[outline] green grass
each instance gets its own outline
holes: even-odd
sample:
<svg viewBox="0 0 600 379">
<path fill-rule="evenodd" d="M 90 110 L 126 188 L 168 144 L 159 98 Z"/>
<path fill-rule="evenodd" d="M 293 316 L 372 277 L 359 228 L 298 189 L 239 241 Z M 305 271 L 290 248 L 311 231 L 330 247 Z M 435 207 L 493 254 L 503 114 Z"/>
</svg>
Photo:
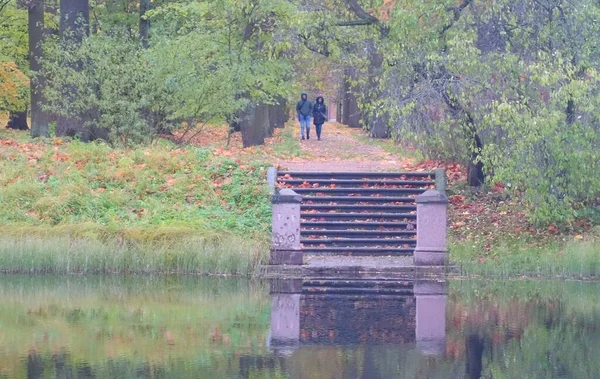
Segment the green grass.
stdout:
<svg viewBox="0 0 600 379">
<path fill-rule="evenodd" d="M 293 125 L 288 125 L 282 130 L 281 137 L 282 139 L 280 143 L 276 144 L 273 148 L 273 152 L 275 156 L 294 157 L 301 157 L 305 155 L 301 148 L 300 142 L 296 134 L 296 131 Z"/>
<path fill-rule="evenodd" d="M 234 274 L 252 275 L 267 255 L 267 239 L 270 222 L 270 206 L 265 177 L 267 163 L 242 161 L 214 156 L 210 151 L 194 147 L 177 149 L 171 144 L 159 143 L 149 147 L 130 149 L 113 149 L 102 143 L 65 142 L 57 139 L 32 143 L 24 133 L 1 132 L 0 145 L 0 270 L 18 272 L 167 272 Z"/>
<path fill-rule="evenodd" d="M 452 244 L 450 250 L 450 258 L 452 262 L 459 266 L 463 275 L 505 278 L 522 276 L 539 277 L 558 277 L 583 279 L 590 278 L 600 278 L 600 242 L 594 239 L 587 241 L 550 242 L 539 243 L 534 246 L 525 244 L 521 241 L 508 239 L 493 248 L 490 252 L 483 253 L 484 250 L 481 243 L 473 242 L 464 242 Z"/>
</svg>

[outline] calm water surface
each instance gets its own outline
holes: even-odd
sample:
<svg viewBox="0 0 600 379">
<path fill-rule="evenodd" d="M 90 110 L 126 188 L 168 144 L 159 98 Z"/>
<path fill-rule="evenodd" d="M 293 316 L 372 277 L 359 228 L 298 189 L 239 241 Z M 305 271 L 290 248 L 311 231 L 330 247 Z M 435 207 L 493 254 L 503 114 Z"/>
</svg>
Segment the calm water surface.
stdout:
<svg viewBox="0 0 600 379">
<path fill-rule="evenodd" d="M 373 294 L 373 287 L 356 288 L 330 283 L 278 283 L 204 278 L 140 278 L 0 276 L 0 378 L 340 378 L 600 378 L 600 285 L 595 283 L 538 281 L 484 282 L 456 281 L 446 287 L 424 283 L 377 284 L 384 294 Z"/>
</svg>

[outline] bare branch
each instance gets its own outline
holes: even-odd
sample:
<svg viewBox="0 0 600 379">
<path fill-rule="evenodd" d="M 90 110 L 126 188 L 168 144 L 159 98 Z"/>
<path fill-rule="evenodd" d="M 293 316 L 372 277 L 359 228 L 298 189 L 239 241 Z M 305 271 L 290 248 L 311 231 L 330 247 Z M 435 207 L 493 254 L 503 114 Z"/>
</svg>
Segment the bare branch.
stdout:
<svg viewBox="0 0 600 379">
<path fill-rule="evenodd" d="M 357 0 L 345 0 L 345 2 L 350 10 L 361 20 L 370 22 L 372 24 L 378 23 L 380 20 L 373 16 L 367 12 L 359 5 Z"/>
<path fill-rule="evenodd" d="M 375 25 L 379 27 L 380 32 L 383 36 L 387 36 L 389 32 L 389 28 L 385 25 L 376 17 L 370 14 L 362 8 L 360 4 L 358 4 L 358 0 L 343 0 L 349 9 L 354 15 L 360 19 L 360 21 L 350 21 L 345 25 L 339 25 L 342 26 L 354 26 L 371 25 Z"/>
<path fill-rule="evenodd" d="M 442 35 L 451 28 L 453 27 L 453 26 L 460 18 L 463 10 L 472 3 L 472 0 L 465 0 L 458 6 L 449 8 L 448 10 L 453 12 L 454 13 L 453 17 L 451 21 L 448 25 L 444 26 L 440 34 Z"/>
<path fill-rule="evenodd" d="M 363 20 L 356 20 L 352 21 L 345 21 L 339 22 L 335 25 L 340 26 L 361 26 L 372 25 L 373 23 L 374 22 Z"/>
<path fill-rule="evenodd" d="M 316 45 L 310 43 L 310 36 L 309 36 L 302 34 L 298 34 L 298 37 L 302 39 L 302 42 L 305 47 L 309 50 L 318 54 L 328 57 L 330 56 L 330 51 L 326 48 L 328 47 L 323 48 L 322 46 L 314 46 Z"/>
</svg>

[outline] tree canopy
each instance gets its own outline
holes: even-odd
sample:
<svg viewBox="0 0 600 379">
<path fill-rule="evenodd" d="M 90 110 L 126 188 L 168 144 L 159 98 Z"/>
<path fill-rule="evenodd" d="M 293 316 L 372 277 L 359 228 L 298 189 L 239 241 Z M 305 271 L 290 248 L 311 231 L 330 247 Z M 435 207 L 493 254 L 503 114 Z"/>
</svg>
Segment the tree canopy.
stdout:
<svg viewBox="0 0 600 379">
<path fill-rule="evenodd" d="M 105 138 L 115 145 L 145 144 L 157 135 L 186 125 L 228 123 L 233 131 L 242 131 L 245 145 L 260 144 L 281 122 L 301 89 L 335 99 L 339 119 L 350 126 L 365 128 L 373 138 L 392 137 L 400 144 L 413 146 L 430 158 L 457 160 L 469 168 L 469 184 L 477 186 L 487 182 L 498 182 L 523 197 L 535 222 L 568 222 L 594 211 L 600 191 L 600 179 L 593 169 L 600 160 L 600 99 L 598 88 L 600 6 L 593 0 L 452 0 L 430 1 L 400 0 L 168 0 L 135 2 L 60 0 L 60 7 L 49 0 L 0 0 L 0 109 L 12 111 L 31 109 L 32 117 L 41 119 L 32 135 L 45 135 L 47 121 L 69 119 L 78 127 L 57 128 L 57 133 L 80 135 L 88 139 Z M 43 25 L 33 21 L 35 5 L 43 10 Z M 39 67 L 29 66 L 39 54 Z M 42 120 L 40 109 L 52 116 Z M 29 84 L 33 83 L 31 97 L 26 95 Z M 43 54 L 34 49 L 43 45 Z"/>
</svg>

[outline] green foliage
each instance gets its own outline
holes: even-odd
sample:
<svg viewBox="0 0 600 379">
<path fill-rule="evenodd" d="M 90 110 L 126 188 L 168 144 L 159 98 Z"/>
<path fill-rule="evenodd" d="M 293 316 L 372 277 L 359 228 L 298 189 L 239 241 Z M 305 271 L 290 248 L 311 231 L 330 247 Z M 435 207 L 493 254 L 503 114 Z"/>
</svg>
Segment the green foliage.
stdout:
<svg viewBox="0 0 600 379">
<path fill-rule="evenodd" d="M 600 93 L 597 89 L 599 48 L 596 40 L 600 10 L 595 2 L 584 0 L 576 2 L 556 1 L 545 3 L 524 0 L 488 3 L 483 1 L 459 2 L 420 2 L 408 1 L 399 3 L 388 23 L 390 34 L 381 43 L 381 49 L 390 65 L 385 66 L 386 75 L 380 87 L 387 95 L 383 106 L 389 110 L 396 137 L 417 146 L 430 156 L 470 161 L 474 152 L 479 153 L 476 159 L 484 163 L 490 181 L 501 181 L 516 194 L 523 197 L 532 221 L 541 224 L 553 223 L 568 224 L 583 214 L 583 209 L 592 205 L 600 194 L 600 181 L 594 172 L 593 163 L 599 161 L 600 131 L 597 127 L 600 113 Z M 475 134 L 483 141 L 483 150 L 478 152 L 475 142 Z"/>
<path fill-rule="evenodd" d="M 242 1 L 222 1 L 200 0 L 198 1 L 169 3 L 148 12 L 148 17 L 159 26 L 161 37 L 156 37 L 157 60 L 166 66 L 162 72 L 168 71 L 176 86 L 180 112 L 183 117 L 194 117 L 210 122 L 204 109 L 212 109 L 213 117 L 230 118 L 250 101 L 272 103 L 276 97 L 289 95 L 286 78 L 292 73 L 289 60 L 281 54 L 290 46 L 286 28 L 293 24 L 296 7 L 292 2 L 280 0 Z M 199 80 L 206 80 L 206 87 L 195 85 Z M 166 59 L 159 59 L 166 54 L 172 54 Z"/>
<path fill-rule="evenodd" d="M 21 70 L 26 71 L 28 66 L 28 50 L 27 9 L 18 9 L 14 0 L 0 2 L 1 9 L 0 10 L 0 62 L 13 61 Z"/>
<path fill-rule="evenodd" d="M 28 57 L 27 16 L 27 11 L 22 9 L 17 9 L 16 1 L 0 1 L 0 51 L 0 111 L 24 111 L 27 107 L 29 96 Z"/>
<path fill-rule="evenodd" d="M 290 20 L 294 6 L 283 0 L 264 1 L 258 2 L 223 2 L 209 1 L 177 2 L 158 5 L 145 16 L 151 18 L 154 31 L 149 49 L 142 49 L 138 41 L 123 26 L 126 21 L 107 20 L 106 30 L 99 30 L 79 43 L 72 44 L 48 42 L 44 64 L 44 75 L 52 78 L 45 92 L 49 110 L 57 114 L 82 120 L 86 126 L 108 130 L 113 145 L 127 145 L 150 142 L 156 133 L 179 127 L 181 119 L 197 119 L 204 123 L 230 121 L 250 102 L 272 103 L 276 97 L 287 96 L 289 89 L 284 80 L 290 75 L 290 63 L 280 55 L 285 41 L 275 37 Z"/>
<path fill-rule="evenodd" d="M 148 73 L 145 69 L 143 52 L 137 42 L 119 33 L 114 35 L 93 35 L 84 39 L 82 43 L 62 43 L 58 50 L 53 42 L 47 45 L 43 64 L 45 76 L 50 78 L 44 94 L 47 100 L 47 110 L 56 114 L 68 117 L 82 118 L 86 127 L 97 127 L 109 131 L 111 142 L 116 145 L 128 145 L 134 143 L 149 142 L 153 135 L 150 125 L 143 119 L 146 106 L 154 88 L 149 81 Z"/>
</svg>

